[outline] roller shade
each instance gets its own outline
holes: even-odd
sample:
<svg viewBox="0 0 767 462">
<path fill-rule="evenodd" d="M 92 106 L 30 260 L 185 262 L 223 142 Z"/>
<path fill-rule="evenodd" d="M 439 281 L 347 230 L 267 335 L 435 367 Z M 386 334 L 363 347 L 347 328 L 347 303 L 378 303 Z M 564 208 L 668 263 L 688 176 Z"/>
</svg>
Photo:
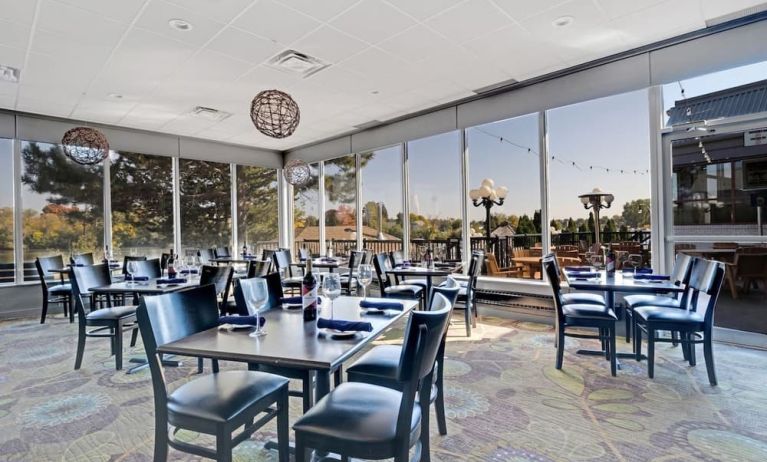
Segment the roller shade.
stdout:
<svg viewBox="0 0 767 462">
<path fill-rule="evenodd" d="M 310 163 L 334 158 L 352 153 L 351 136 L 344 136 L 328 141 L 308 146 L 287 152 L 285 156 L 285 162 L 296 159 L 300 159 Z"/>
<path fill-rule="evenodd" d="M 13 138 L 15 134 L 15 118 L 13 114 L 4 113 L 0 113 L 0 138 Z"/>
<path fill-rule="evenodd" d="M 180 157 L 188 159 L 204 160 L 227 163 L 233 163 L 258 166 L 272 168 L 282 168 L 283 156 L 280 152 L 248 147 L 188 138 L 180 138 Z"/>
</svg>

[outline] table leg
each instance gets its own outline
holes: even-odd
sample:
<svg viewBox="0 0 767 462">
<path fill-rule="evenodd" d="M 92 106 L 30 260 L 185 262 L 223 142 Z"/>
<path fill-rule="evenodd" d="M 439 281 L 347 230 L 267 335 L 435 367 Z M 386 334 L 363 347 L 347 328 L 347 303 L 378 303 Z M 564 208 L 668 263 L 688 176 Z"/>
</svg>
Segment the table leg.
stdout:
<svg viewBox="0 0 767 462">
<path fill-rule="evenodd" d="M 610 308 L 615 312 L 615 303 L 614 305 L 615 296 L 614 291 L 606 291 L 605 294 L 606 306 Z M 576 354 L 586 355 L 593 356 L 605 356 L 605 350 L 595 350 L 581 349 L 576 352 Z M 616 358 L 636 358 L 635 353 L 616 352 Z M 618 360 L 617 367 L 620 371 L 621 365 Z"/>
<path fill-rule="evenodd" d="M 148 360 L 145 358 L 137 358 L 130 358 L 129 362 L 137 365 L 126 370 L 126 374 L 131 374 L 139 371 L 147 367 L 148 367 Z M 162 363 L 164 366 L 171 367 L 178 367 L 182 366 L 182 362 L 178 360 L 172 360 L 173 356 L 163 356 Z"/>
<path fill-rule="evenodd" d="M 432 276 L 427 274 L 426 279 L 426 293 L 424 298 L 425 302 L 424 310 L 428 311 L 430 309 L 431 303 L 431 296 L 432 280 Z"/>
</svg>

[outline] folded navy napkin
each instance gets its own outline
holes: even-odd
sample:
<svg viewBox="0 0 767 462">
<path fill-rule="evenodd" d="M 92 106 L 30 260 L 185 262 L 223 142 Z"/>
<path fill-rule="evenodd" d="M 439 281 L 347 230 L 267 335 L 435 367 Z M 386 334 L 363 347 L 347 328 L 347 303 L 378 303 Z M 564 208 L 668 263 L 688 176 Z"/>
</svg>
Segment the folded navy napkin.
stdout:
<svg viewBox="0 0 767 462">
<path fill-rule="evenodd" d="M 76 263 L 72 266 L 78 267 L 82 267 L 86 266 L 85 264 L 81 263 Z"/>
<path fill-rule="evenodd" d="M 592 268 L 588 266 L 567 266 L 566 265 L 565 270 L 569 272 L 589 272 L 593 269 Z"/>
<path fill-rule="evenodd" d="M 321 261 L 329 263 L 334 263 L 338 261 L 334 258 L 324 257 L 320 259 L 322 260 Z"/>
<path fill-rule="evenodd" d="M 577 272 L 570 275 L 576 278 L 593 278 L 600 277 L 600 273 L 596 272 Z"/>
<path fill-rule="evenodd" d="M 188 279 L 182 278 L 160 278 L 156 280 L 157 284 L 177 284 L 186 283 Z"/>
<path fill-rule="evenodd" d="M 126 281 L 148 281 L 150 278 L 147 276 L 134 276 L 126 275 L 125 278 Z"/>
<path fill-rule="evenodd" d="M 182 270 L 181 269 L 180 274 L 198 274 L 198 270 L 196 269 L 192 269 L 190 270 Z"/>
<path fill-rule="evenodd" d="M 401 311 L 404 309 L 404 305 L 399 302 L 381 301 L 363 300 L 359 303 L 361 308 L 366 308 L 379 309 L 384 310 L 389 309 Z"/>
<path fill-rule="evenodd" d="M 302 297 L 300 296 L 293 296 L 291 297 L 283 297 L 281 300 L 281 304 L 290 304 L 288 305 L 302 304 Z M 318 296 L 318 304 L 322 304 L 322 298 Z"/>
<path fill-rule="evenodd" d="M 121 265 L 119 264 L 114 263 L 110 263 L 109 266 L 109 268 L 120 268 Z"/>
<path fill-rule="evenodd" d="M 637 274 L 634 278 L 638 280 L 656 280 L 661 281 L 670 280 L 670 276 L 666 275 L 641 274 Z"/>
<path fill-rule="evenodd" d="M 264 317 L 250 316 L 220 316 L 218 320 L 219 325 L 227 324 L 236 325 L 251 325 L 255 326 L 257 322 L 262 326 L 266 323 L 266 319 Z"/>
<path fill-rule="evenodd" d="M 319 318 L 317 322 L 317 327 L 320 328 L 332 329 L 345 332 L 352 331 L 363 331 L 370 332 L 373 330 L 372 323 L 360 321 L 348 321 L 331 319 Z"/>
</svg>

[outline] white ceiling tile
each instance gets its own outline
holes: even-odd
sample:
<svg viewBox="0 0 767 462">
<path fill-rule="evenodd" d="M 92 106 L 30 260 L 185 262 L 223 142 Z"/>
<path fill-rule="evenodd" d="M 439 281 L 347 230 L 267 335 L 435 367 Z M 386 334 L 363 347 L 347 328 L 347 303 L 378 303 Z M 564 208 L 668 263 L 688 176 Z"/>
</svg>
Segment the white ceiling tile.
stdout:
<svg viewBox="0 0 767 462">
<path fill-rule="evenodd" d="M 18 48 L 26 49 L 30 36 L 31 26 L 27 24 L 5 21 L 0 20 L 0 45 Z"/>
<path fill-rule="evenodd" d="M 119 123 L 126 126 L 149 129 L 158 129 L 163 125 L 176 118 L 190 109 L 185 105 L 175 105 L 154 101 L 136 105 Z"/>
<path fill-rule="evenodd" d="M 277 0 L 283 4 L 315 18 L 320 21 L 327 21 L 344 11 L 360 0 Z"/>
<path fill-rule="evenodd" d="M 51 0 L 42 0 L 37 23 L 37 28 L 81 40 L 90 41 L 97 40 L 104 46 L 112 46 L 116 44 L 126 29 L 126 24 L 105 18 L 98 14 L 77 7 Z"/>
<path fill-rule="evenodd" d="M 22 84 L 84 92 L 101 67 L 102 63 L 91 61 L 74 61 L 61 57 L 30 53 L 26 66 L 22 71 L 20 80 Z M 53 80 L 51 75 L 56 76 Z"/>
<path fill-rule="evenodd" d="M 405 62 L 376 48 L 371 47 L 338 65 L 346 70 L 350 70 L 359 74 L 366 78 L 371 78 L 375 76 L 387 76 L 395 74 L 401 70 Z"/>
<path fill-rule="evenodd" d="M 207 45 L 208 49 L 254 64 L 260 64 L 281 51 L 282 47 L 272 41 L 249 33 L 233 27 L 227 27 Z"/>
<path fill-rule="evenodd" d="M 368 80 L 357 73 L 344 69 L 340 66 L 330 66 L 313 75 L 309 76 L 305 80 L 317 86 L 326 88 L 330 91 L 345 95 L 353 95 L 367 93 L 374 90 L 373 86 L 369 85 Z"/>
<path fill-rule="evenodd" d="M 4 46 L 0 45 L 0 64 L 15 67 L 21 69 L 21 73 L 23 76 L 24 72 L 22 68 L 24 64 L 26 52 L 24 49 L 14 48 Z"/>
<path fill-rule="evenodd" d="M 620 32 L 628 46 L 635 47 L 661 40 L 705 27 L 705 22 L 700 6 L 699 0 L 670 0 L 635 13 L 624 16 L 611 22 L 610 26 Z M 652 23 L 652 27 L 647 26 Z"/>
<path fill-rule="evenodd" d="M 758 6 L 765 6 L 765 0 L 729 0 L 725 1 L 719 0 L 700 0 L 704 17 L 707 20 L 712 19 L 738 11 Z"/>
<path fill-rule="evenodd" d="M 128 23 L 132 21 L 146 2 L 146 0 L 57 0 L 59 1 L 97 14 L 104 17 L 126 23 Z"/>
<path fill-rule="evenodd" d="M 73 118 L 110 124 L 114 124 L 120 121 L 136 104 L 129 101 L 114 100 L 103 98 L 96 99 L 94 98 L 86 98 L 78 103 L 72 114 Z"/>
<path fill-rule="evenodd" d="M 263 90 L 270 89 L 276 89 L 285 88 L 295 83 L 299 78 L 296 74 L 280 71 L 261 65 L 251 70 L 239 79 L 238 84 L 252 86 L 254 95 Z"/>
<path fill-rule="evenodd" d="M 490 0 L 497 6 L 513 19 L 517 21 L 521 21 L 530 17 L 541 13 L 570 0 Z M 616 0 L 623 3 L 633 3 L 633 0 Z"/>
<path fill-rule="evenodd" d="M 20 101 L 47 101 L 58 104 L 70 106 L 74 106 L 82 96 L 80 92 L 73 90 L 47 86 L 24 84 L 19 85 L 18 97 Z"/>
<path fill-rule="evenodd" d="M 289 44 L 318 27 L 321 23 L 310 17 L 271 0 L 260 0 L 235 21 L 234 25 L 239 28 L 285 45 Z"/>
<path fill-rule="evenodd" d="M 53 56 L 62 59 L 69 59 L 75 61 L 79 61 L 83 60 L 83 56 L 87 56 L 89 61 L 99 62 L 104 63 L 111 53 L 114 48 L 111 46 L 106 46 L 99 41 L 95 40 L 85 40 L 67 35 L 42 30 L 38 30 L 35 34 L 31 49 L 32 52 Z"/>
<path fill-rule="evenodd" d="M 70 114 L 75 104 L 64 104 L 49 100 L 32 98 L 23 98 L 19 97 L 16 104 L 16 110 L 24 112 L 61 117 L 69 117 Z"/>
<path fill-rule="evenodd" d="M 4 95 L 6 96 L 11 95 L 15 96 L 18 92 L 19 84 L 5 81 L 0 81 L 0 95 Z"/>
<path fill-rule="evenodd" d="M 510 20 L 488 0 L 468 0 L 429 19 L 426 24 L 450 40 L 456 43 L 462 43 L 501 28 L 510 24 Z"/>
<path fill-rule="evenodd" d="M 393 7 L 378 0 L 363 0 L 332 21 L 332 25 L 347 33 L 373 44 L 380 42 L 406 29 L 414 24 L 414 20 Z"/>
<path fill-rule="evenodd" d="M 571 0 L 526 19 L 520 23 L 533 34 L 554 39 L 571 36 L 582 31 L 586 31 L 595 26 L 606 23 L 608 19 L 604 12 L 598 8 L 592 0 Z M 572 24 L 562 27 L 558 27 L 553 24 L 554 20 L 564 16 L 570 16 L 574 18 Z"/>
<path fill-rule="evenodd" d="M 668 0 L 634 0 L 630 1 L 620 0 L 596 0 L 598 4 L 605 12 L 609 18 L 613 19 L 640 11 Z"/>
<path fill-rule="evenodd" d="M 152 0 L 136 22 L 136 26 L 166 37 L 180 41 L 195 47 L 199 47 L 208 41 L 223 28 L 223 24 L 212 19 L 207 15 L 198 13 L 162 0 Z M 170 19 L 182 19 L 189 22 L 192 26 L 191 30 L 179 31 L 169 26 Z"/>
<path fill-rule="evenodd" d="M 0 19 L 6 21 L 17 23 L 31 24 L 34 19 L 35 10 L 38 2 L 38 0 L 0 0 Z"/>
<path fill-rule="evenodd" d="M 384 0 L 388 3 L 403 11 L 421 21 L 456 5 L 465 0 L 419 0 L 415 1 L 411 0 Z"/>
<path fill-rule="evenodd" d="M 193 135 L 202 130 L 207 129 L 219 122 L 209 120 L 188 114 L 184 114 L 170 121 L 163 126 L 162 129 L 175 134 L 184 135 Z"/>
<path fill-rule="evenodd" d="M 301 52 L 321 59 L 330 63 L 335 63 L 343 60 L 367 48 L 367 44 L 349 35 L 328 26 L 323 26 L 291 45 L 291 47 Z"/>
<path fill-rule="evenodd" d="M 255 2 L 257 0 L 168 0 L 169 2 L 208 17 L 219 22 L 226 23 L 230 21 Z"/>
<path fill-rule="evenodd" d="M 16 105 L 16 94 L 6 94 L 0 93 L 0 108 L 7 109 L 14 109 Z"/>
<path fill-rule="evenodd" d="M 428 57 L 436 53 L 440 53 L 453 45 L 447 40 L 427 27 L 421 25 L 417 25 L 377 45 L 384 50 L 400 58 L 413 62 L 419 61 Z"/>
</svg>

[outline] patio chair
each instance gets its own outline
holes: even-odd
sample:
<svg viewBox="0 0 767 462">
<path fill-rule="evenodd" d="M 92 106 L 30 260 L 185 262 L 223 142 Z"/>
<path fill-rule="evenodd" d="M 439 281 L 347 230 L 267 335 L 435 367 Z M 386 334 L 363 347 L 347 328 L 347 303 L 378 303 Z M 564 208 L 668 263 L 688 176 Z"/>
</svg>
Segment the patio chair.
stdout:
<svg viewBox="0 0 767 462">
<path fill-rule="evenodd" d="M 74 322 L 74 313 L 71 307 L 72 298 L 71 291 L 72 289 L 71 284 L 60 281 L 56 281 L 56 274 L 49 272 L 53 269 L 64 269 L 64 261 L 61 255 L 56 256 L 42 257 L 36 258 L 35 264 L 41 284 L 42 293 L 43 297 L 42 301 L 41 324 L 45 322 L 49 305 L 51 303 L 61 303 L 63 308 L 64 316 L 69 316 L 70 323 Z"/>
<path fill-rule="evenodd" d="M 523 267 L 519 265 L 513 267 L 499 268 L 495 255 L 492 253 L 486 253 L 485 255 L 487 271 L 487 276 L 496 277 L 523 277 Z"/>
<path fill-rule="evenodd" d="M 414 299 L 419 301 L 421 305 L 424 291 L 424 288 L 416 285 L 402 284 L 392 284 L 387 271 L 390 267 L 389 256 L 385 253 L 381 253 L 373 256 L 373 263 L 380 292 L 381 297 L 386 298 L 395 298 Z"/>
<path fill-rule="evenodd" d="M 760 281 L 767 286 L 767 249 L 762 247 L 746 247 L 737 249 L 733 262 L 724 262 L 726 266 L 725 278 L 733 299 L 738 299 L 738 281 L 743 280 L 743 293 L 749 293 L 752 286 L 756 284 Z"/>
<path fill-rule="evenodd" d="M 77 266 L 86 266 L 94 264 L 94 256 L 92 252 L 85 253 L 75 254 L 70 258 L 70 264 Z"/>
</svg>

